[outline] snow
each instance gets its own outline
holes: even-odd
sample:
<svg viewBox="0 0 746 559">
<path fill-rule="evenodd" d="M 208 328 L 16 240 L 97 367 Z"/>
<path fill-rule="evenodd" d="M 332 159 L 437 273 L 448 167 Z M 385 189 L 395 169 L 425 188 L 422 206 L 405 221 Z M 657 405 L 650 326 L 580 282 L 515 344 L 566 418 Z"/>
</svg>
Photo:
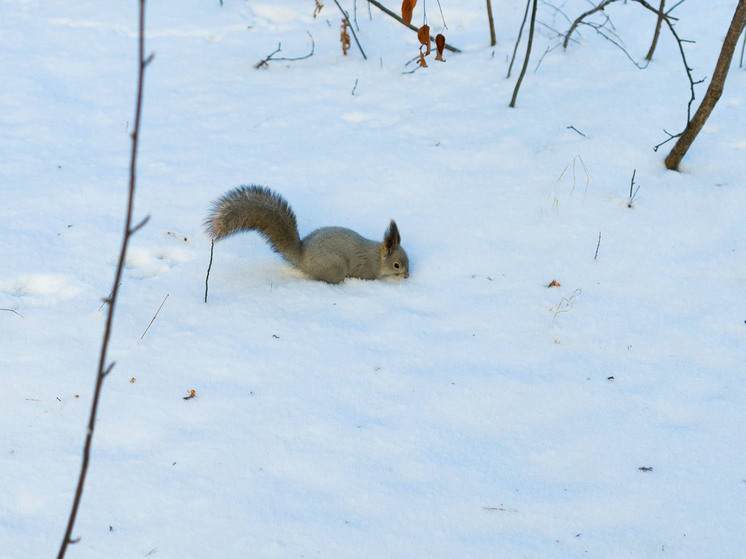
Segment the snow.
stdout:
<svg viewBox="0 0 746 559">
<path fill-rule="evenodd" d="M 689 87 L 677 47 L 664 29 L 653 63 L 640 71 L 612 44 L 584 26 L 564 52 L 557 36 L 589 3 L 542 4 L 534 53 L 515 108 L 508 107 L 521 59 L 504 79 L 525 6 L 495 2 L 498 45 L 491 48 L 483 1 L 442 2 L 448 42 L 463 50 L 410 75 L 418 44 L 413 32 L 357 1 L 358 36 L 369 60 L 353 46 L 345 58 L 339 46 L 339 12 L 331 1 L 314 20 L 312 1 L 147 2 L 147 51 L 156 55 L 146 74 L 134 220 L 151 219 L 133 238 L 116 310 L 110 360 L 117 362 L 104 384 L 89 474 L 67 557 L 392 557 L 739 557 L 746 545 L 745 344 L 746 159 L 745 72 L 734 63 L 721 101 L 676 173 L 661 163 L 671 145 L 651 149 L 685 124 Z M 7 0 L 0 6 L 0 170 L 3 198 L 0 208 L 0 419 L 3 435 L 0 451 L 0 558 L 48 557 L 58 552 L 77 481 L 106 309 L 123 227 L 136 77 L 137 1 L 110 7 L 88 0 Z M 271 252 L 257 234 L 236 236 L 216 244 L 207 305 L 203 301 L 210 247 L 201 225 L 212 200 L 238 184 L 268 185 L 292 202 L 302 235 L 325 224 L 351 227 L 369 238 L 381 238 L 390 218 L 396 219 L 413 266 L 405 282 L 348 280 L 337 286 L 310 281 Z M 695 80 L 710 76 L 736 2 L 682 3 L 675 11 Z M 640 61 L 649 48 L 654 17 L 634 3 L 615 3 L 607 11 L 631 56 Z M 313 57 L 253 67 L 281 44 L 280 58 L 309 54 Z M 443 31 L 436 3 L 426 3 L 433 33 Z M 632 171 L 639 190 L 629 208 Z"/>
</svg>

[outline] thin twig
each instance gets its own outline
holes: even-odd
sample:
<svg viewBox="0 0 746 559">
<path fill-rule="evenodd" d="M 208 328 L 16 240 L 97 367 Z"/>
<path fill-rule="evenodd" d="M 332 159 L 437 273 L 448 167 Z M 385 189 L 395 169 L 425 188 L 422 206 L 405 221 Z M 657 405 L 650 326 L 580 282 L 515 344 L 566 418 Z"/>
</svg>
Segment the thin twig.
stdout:
<svg viewBox="0 0 746 559">
<path fill-rule="evenodd" d="M 273 56 L 281 51 L 281 43 L 278 43 L 278 48 L 253 66 L 256 70 L 264 67 L 268 67 L 268 61 L 297 61 L 309 58 L 314 55 L 315 47 L 315 42 L 312 35 L 307 31 L 312 43 L 310 52 L 304 56 L 294 57 L 280 57 L 276 58 Z"/>
<path fill-rule="evenodd" d="M 23 315 L 12 309 L 6 308 L 2 308 L 0 311 L 4 311 L 11 312 L 17 315 L 22 318 L 24 318 Z"/>
<path fill-rule="evenodd" d="M 211 242 L 210 258 L 205 281 L 205 295 L 204 302 L 207 303 L 208 293 L 208 288 L 209 276 L 211 268 L 213 262 L 214 244 L 214 238 Z"/>
<path fill-rule="evenodd" d="M 511 101 L 509 105 L 511 107 L 515 107 L 515 104 L 519 90 L 529 62 L 534 33 L 537 8 L 538 0 L 532 0 L 532 9 L 526 53 L 523 66 L 515 87 Z"/>
<path fill-rule="evenodd" d="M 594 261 L 597 259 L 599 251 L 601 239 L 601 232 L 599 232 L 598 241 L 594 257 Z"/>
<path fill-rule="evenodd" d="M 101 304 L 99 308 L 98 309 L 99 312 L 104 306 L 105 305 L 111 301 L 111 296 L 112 298 L 113 290 L 107 297 L 103 299 Z M 121 283 L 118 285 L 121 286 Z"/>
<path fill-rule="evenodd" d="M 162 302 L 148 326 L 143 333 L 140 339 L 141 340 L 142 340 L 149 329 L 152 325 L 166 301 L 169 296 L 169 294 L 168 293 Z"/>
<path fill-rule="evenodd" d="M 375 0 L 367 0 L 368 3 L 375 6 L 388 15 L 409 28 L 417 33 L 418 29 L 416 26 L 404 22 L 401 17 L 381 4 Z M 457 53 L 461 53 L 460 49 L 454 47 L 446 43 L 444 48 L 452 52 Z M 434 42 L 435 38 L 431 36 L 431 41 Z"/>
<path fill-rule="evenodd" d="M 665 22 L 678 45 L 683 64 L 690 84 L 690 99 L 687 106 L 687 126 L 691 120 L 691 109 L 696 97 L 694 87 L 705 80 L 695 81 L 692 75 L 692 70 L 687 61 L 683 45 L 692 41 L 681 39 L 675 29 L 673 23 L 676 19 L 669 14 L 682 2 L 677 3 L 665 12 L 652 6 L 646 0 L 632 0 L 658 16 L 659 21 Z M 617 0 L 605 0 L 594 8 L 580 15 L 573 23 L 565 36 L 563 47 L 567 48 L 571 36 L 574 31 L 583 21 L 586 17 L 604 9 L 608 5 Z M 642 69 L 646 67 L 648 63 L 642 64 L 637 63 L 618 41 L 602 32 L 601 30 L 609 20 L 607 15 L 607 21 L 602 25 L 587 24 L 595 29 L 598 33 L 621 49 L 625 54 L 638 68 Z M 672 139 L 682 134 L 678 134 L 655 146 L 655 150 Z"/>
<path fill-rule="evenodd" d="M 575 298 L 582 294 L 582 290 L 578 288 L 574 292 L 569 298 L 563 297 L 561 299 L 557 306 L 553 308 L 555 311 L 553 317 L 553 322 L 560 313 L 568 312 L 572 309 L 573 303 Z"/>
<path fill-rule="evenodd" d="M 628 208 L 632 208 L 633 202 L 636 195 L 639 190 L 640 186 L 638 184 L 636 189 L 634 189 L 635 182 L 636 169 L 634 169 L 633 172 L 630 184 L 630 191 L 629 195 Z"/>
<path fill-rule="evenodd" d="M 146 67 L 153 59 L 153 54 L 146 60 L 144 56 L 144 42 L 145 0 L 140 0 L 139 19 L 138 54 L 139 67 L 134 129 L 132 135 L 132 144 L 129 175 L 129 190 L 125 225 L 119 258 L 113 283 L 114 287 L 110 296 L 106 323 L 99 360 L 88 426 L 85 441 L 81 468 L 74 499 L 63 540 L 58 555 L 58 559 L 63 559 L 69 544 L 78 542 L 79 538 L 73 539 L 72 534 L 82 495 L 90 459 L 92 442 L 98 406 L 104 380 L 111 370 L 115 363 L 107 364 L 107 352 L 112 330 L 114 313 L 128 246 L 130 239 L 133 234 L 132 223 L 136 177 L 136 165 L 142 103 L 144 75 Z"/>
<path fill-rule="evenodd" d="M 577 27 L 586 17 L 604 9 L 608 5 L 617 0 L 604 0 L 600 4 L 589 10 L 580 15 L 572 24 L 570 28 L 566 34 L 563 44 L 563 48 L 566 49 L 568 45 L 571 36 Z"/>
<path fill-rule="evenodd" d="M 367 60 L 367 57 L 364 52 L 355 32 L 354 28 L 351 23 L 348 15 L 345 11 L 341 6 L 337 0 L 333 0 L 339 9 L 342 14 L 345 21 L 346 21 L 356 43 L 364 59 Z"/>
<path fill-rule="evenodd" d="M 653 147 L 653 151 L 657 152 L 658 149 L 667 143 L 681 136 L 682 132 L 679 133 L 674 135 L 664 129 L 663 132 L 669 136 L 667 139 L 654 146 Z"/>
<path fill-rule="evenodd" d="M 506 78 L 509 79 L 511 75 L 513 63 L 514 63 L 517 52 L 517 50 L 521 40 L 523 31 L 528 17 L 529 9 L 531 4 L 531 0 L 527 0 L 524 15 L 514 47 Z"/>
<path fill-rule="evenodd" d="M 665 0 L 661 0 L 660 8 L 660 12 L 657 19 L 653 39 L 650 48 L 645 58 L 648 61 L 652 60 L 653 55 L 657 45 L 658 40 L 663 19 L 665 16 L 663 12 L 665 7 Z"/>
</svg>

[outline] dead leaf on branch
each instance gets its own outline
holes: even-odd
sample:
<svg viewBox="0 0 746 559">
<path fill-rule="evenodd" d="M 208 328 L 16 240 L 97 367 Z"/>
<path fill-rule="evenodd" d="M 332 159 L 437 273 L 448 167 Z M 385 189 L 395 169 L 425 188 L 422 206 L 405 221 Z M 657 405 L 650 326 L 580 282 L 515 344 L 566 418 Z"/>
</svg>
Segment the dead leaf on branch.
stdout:
<svg viewBox="0 0 746 559">
<path fill-rule="evenodd" d="M 313 14 L 313 17 L 316 18 L 323 8 L 323 3 L 319 0 L 315 0 L 315 6 Z"/>
<path fill-rule="evenodd" d="M 445 36 L 441 34 L 437 34 L 435 39 L 436 47 L 436 56 L 435 60 L 445 62 L 445 59 L 443 57 L 443 53 L 445 48 L 446 42 Z"/>
<path fill-rule="evenodd" d="M 404 24 L 410 25 L 411 23 L 414 7 L 416 6 L 417 0 L 403 0 L 401 9 L 402 13 L 402 20 L 406 23 Z"/>
<path fill-rule="evenodd" d="M 351 45 L 351 41 L 350 36 L 348 32 L 348 22 L 346 18 L 342 20 L 340 38 L 343 54 L 346 56 L 349 49 Z"/>
<path fill-rule="evenodd" d="M 426 24 L 419 28 L 417 35 L 421 45 L 426 47 L 425 56 L 429 55 L 431 51 L 430 42 L 430 27 Z"/>
</svg>

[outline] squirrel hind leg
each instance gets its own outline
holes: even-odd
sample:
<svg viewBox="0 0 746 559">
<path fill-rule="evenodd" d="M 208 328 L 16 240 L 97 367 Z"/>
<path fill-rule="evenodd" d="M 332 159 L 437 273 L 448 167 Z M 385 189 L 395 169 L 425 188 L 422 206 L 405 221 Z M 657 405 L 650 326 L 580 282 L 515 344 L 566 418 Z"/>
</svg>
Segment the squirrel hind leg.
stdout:
<svg viewBox="0 0 746 559">
<path fill-rule="evenodd" d="M 339 255 L 326 253 L 323 263 L 312 259 L 305 262 L 302 268 L 313 279 L 332 284 L 337 284 L 342 282 L 349 274 L 349 266 L 345 259 Z"/>
</svg>

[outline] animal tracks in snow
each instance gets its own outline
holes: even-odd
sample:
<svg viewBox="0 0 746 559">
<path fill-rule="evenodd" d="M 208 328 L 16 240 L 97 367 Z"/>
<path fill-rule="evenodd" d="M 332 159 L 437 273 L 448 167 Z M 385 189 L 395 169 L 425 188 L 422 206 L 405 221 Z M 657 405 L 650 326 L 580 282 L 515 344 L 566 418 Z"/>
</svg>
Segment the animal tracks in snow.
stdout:
<svg viewBox="0 0 746 559">
<path fill-rule="evenodd" d="M 85 286 L 77 280 L 74 276 L 66 274 L 50 274 L 40 273 L 23 275 L 0 282 L 0 307 L 12 307 L 20 301 L 25 306 L 51 306 L 63 300 L 72 298 L 84 291 Z"/>
<path fill-rule="evenodd" d="M 134 279 L 149 279 L 160 275 L 169 271 L 178 265 L 193 258 L 191 252 L 180 246 L 171 246 L 143 247 L 131 246 L 128 250 L 125 265 L 128 275 Z M 168 232 L 168 236 L 179 241 L 183 244 L 188 243 L 188 238 L 176 233 Z"/>
</svg>

